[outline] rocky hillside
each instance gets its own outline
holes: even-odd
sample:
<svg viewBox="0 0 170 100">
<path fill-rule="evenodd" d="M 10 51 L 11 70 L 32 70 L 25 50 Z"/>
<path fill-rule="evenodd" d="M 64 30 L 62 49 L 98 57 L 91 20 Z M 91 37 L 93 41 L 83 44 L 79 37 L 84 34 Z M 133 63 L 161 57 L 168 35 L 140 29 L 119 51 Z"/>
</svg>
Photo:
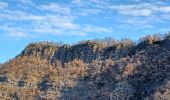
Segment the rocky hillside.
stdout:
<svg viewBox="0 0 170 100">
<path fill-rule="evenodd" d="M 42 59 L 45 59 L 52 63 L 55 63 L 55 61 L 60 61 L 63 63 L 67 63 L 76 59 L 78 59 L 83 61 L 86 63 L 90 63 L 94 60 L 100 59 L 104 59 L 113 58 L 118 59 L 122 57 L 128 56 L 129 53 L 130 55 L 131 50 L 134 45 L 134 43 L 130 40 L 126 40 L 121 42 L 120 41 L 114 44 L 109 46 L 105 46 L 105 45 L 96 41 L 87 41 L 77 44 L 71 46 L 69 45 L 64 45 L 60 46 L 56 45 L 53 45 L 47 42 L 33 43 L 29 44 L 25 49 L 19 56 L 25 56 L 34 57 Z"/>
<path fill-rule="evenodd" d="M 148 36 L 141 38 L 141 41 L 137 44 L 130 40 L 126 39 L 121 41 L 115 40 L 97 40 L 85 41 L 72 45 L 59 45 L 52 43 L 45 42 L 33 43 L 29 44 L 17 57 L 7 62 L 1 66 L 0 71 L 0 100 L 68 100 L 134 100 L 169 100 L 170 98 L 170 34 L 168 34 L 163 38 L 158 35 Z"/>
</svg>

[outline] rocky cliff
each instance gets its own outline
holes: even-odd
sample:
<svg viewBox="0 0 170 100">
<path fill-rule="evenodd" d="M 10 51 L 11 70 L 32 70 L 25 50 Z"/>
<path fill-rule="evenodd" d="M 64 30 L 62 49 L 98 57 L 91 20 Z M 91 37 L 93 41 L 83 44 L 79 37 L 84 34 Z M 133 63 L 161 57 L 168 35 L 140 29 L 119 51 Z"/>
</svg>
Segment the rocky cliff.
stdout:
<svg viewBox="0 0 170 100">
<path fill-rule="evenodd" d="M 130 54 L 131 47 L 134 46 L 133 43 L 128 44 L 118 43 L 114 45 L 106 47 L 102 44 L 92 41 L 87 41 L 82 43 L 74 45 L 64 45 L 60 46 L 54 45 L 50 45 L 50 43 L 44 43 L 46 42 L 38 43 L 32 43 L 27 46 L 19 56 L 25 56 L 34 57 L 42 59 L 45 59 L 51 62 L 52 63 L 59 60 L 60 61 L 63 63 L 68 63 L 66 62 L 72 61 L 76 59 L 78 59 L 84 61 L 85 63 L 89 63 L 93 61 L 93 60 L 102 59 L 106 59 L 113 58 L 118 59 L 122 57 L 128 56 L 128 54 Z"/>
</svg>

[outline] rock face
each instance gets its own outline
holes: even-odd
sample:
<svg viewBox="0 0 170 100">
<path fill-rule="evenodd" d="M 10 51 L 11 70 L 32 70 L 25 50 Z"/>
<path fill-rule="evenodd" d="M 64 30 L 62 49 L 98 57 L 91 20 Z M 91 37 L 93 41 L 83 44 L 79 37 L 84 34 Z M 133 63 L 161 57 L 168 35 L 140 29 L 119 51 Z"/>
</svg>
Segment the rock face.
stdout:
<svg viewBox="0 0 170 100">
<path fill-rule="evenodd" d="M 87 41 L 84 43 L 79 44 L 72 46 L 67 45 L 59 46 L 55 45 L 51 45 L 44 43 L 35 43 L 28 45 L 25 49 L 21 54 L 20 56 L 26 56 L 37 57 L 42 59 L 46 59 L 51 62 L 60 61 L 63 63 L 68 63 L 66 62 L 72 61 L 75 59 L 79 59 L 85 62 L 85 63 L 89 63 L 93 61 L 93 60 L 100 59 L 107 59 L 112 58 L 119 59 L 119 58 L 127 56 L 130 52 L 130 47 L 134 45 L 133 44 L 129 45 L 129 47 L 120 47 L 123 45 L 121 44 L 115 45 L 108 47 L 103 47 L 102 44 L 96 43 L 98 42 Z"/>
<path fill-rule="evenodd" d="M 113 45 L 108 46 L 92 41 L 88 41 L 78 44 L 72 46 L 66 45 L 59 46 L 54 44 L 46 43 L 32 43 L 26 47 L 22 53 L 12 60 L 2 65 L 0 69 L 0 99 L 33 100 L 100 100 L 169 100 L 170 96 L 170 42 L 169 37 L 159 41 L 150 41 L 150 43 L 144 41 L 136 45 L 127 43 L 117 43 Z"/>
<path fill-rule="evenodd" d="M 100 56 L 99 45 L 97 43 L 87 42 L 83 44 L 79 44 L 74 46 L 67 46 L 67 45 L 60 47 L 59 48 L 55 53 L 54 58 L 52 59 L 57 60 L 59 60 L 63 62 L 67 62 L 71 61 L 75 59 L 79 59 L 84 61 L 85 62 L 90 62 L 96 59 Z"/>
<path fill-rule="evenodd" d="M 58 48 L 58 46 L 52 44 L 46 43 L 42 43 L 44 42 L 40 43 L 32 43 L 27 46 L 23 51 L 20 56 L 31 56 L 38 57 L 38 58 L 51 60 L 54 56 L 55 52 Z"/>
</svg>

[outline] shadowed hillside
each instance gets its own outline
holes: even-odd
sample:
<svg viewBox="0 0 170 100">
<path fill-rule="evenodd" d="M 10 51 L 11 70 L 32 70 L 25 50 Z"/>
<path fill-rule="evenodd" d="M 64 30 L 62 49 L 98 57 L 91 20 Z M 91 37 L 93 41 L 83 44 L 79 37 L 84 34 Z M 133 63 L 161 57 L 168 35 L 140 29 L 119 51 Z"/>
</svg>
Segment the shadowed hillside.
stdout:
<svg viewBox="0 0 170 100">
<path fill-rule="evenodd" d="M 151 100 L 169 100 L 170 96 L 170 51 L 170 34 L 168 34 L 163 37 L 157 34 L 153 35 L 150 35 L 140 39 L 140 42 L 136 44 L 136 43 L 129 39 L 120 40 L 116 40 L 109 38 L 101 40 L 95 40 L 83 41 L 73 45 L 61 45 L 53 43 L 46 42 L 32 43 L 27 46 L 17 57 L 1 65 L 0 72 L 0 99 L 15 100 L 83 100 Z"/>
</svg>

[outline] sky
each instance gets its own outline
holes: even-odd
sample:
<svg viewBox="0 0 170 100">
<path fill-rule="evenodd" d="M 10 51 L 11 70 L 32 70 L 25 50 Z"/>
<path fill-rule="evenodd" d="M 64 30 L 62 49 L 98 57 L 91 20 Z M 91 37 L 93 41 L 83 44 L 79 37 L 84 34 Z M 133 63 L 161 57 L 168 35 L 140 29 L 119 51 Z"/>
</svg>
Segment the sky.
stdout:
<svg viewBox="0 0 170 100">
<path fill-rule="evenodd" d="M 129 38 L 136 40 L 148 34 L 160 33 L 162 34 L 166 33 L 170 31 L 170 0 L 0 0 L 0 63 L 6 62 L 22 52 L 21 51 L 31 42 L 46 41 L 51 41 L 55 42 L 62 41 L 69 44 L 75 43 L 81 40 L 87 40 L 91 39 L 100 38 L 111 37 L 116 39 Z"/>
</svg>

